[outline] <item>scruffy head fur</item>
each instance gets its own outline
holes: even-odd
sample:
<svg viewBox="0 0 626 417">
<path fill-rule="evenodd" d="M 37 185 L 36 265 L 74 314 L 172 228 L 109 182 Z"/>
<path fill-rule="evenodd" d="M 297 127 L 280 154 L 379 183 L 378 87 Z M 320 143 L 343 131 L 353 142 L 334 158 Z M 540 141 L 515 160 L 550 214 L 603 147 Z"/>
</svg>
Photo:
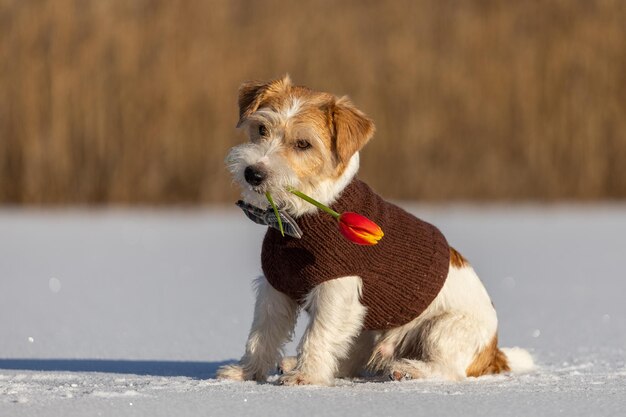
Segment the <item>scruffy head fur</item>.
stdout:
<svg viewBox="0 0 626 417">
<path fill-rule="evenodd" d="M 227 164 L 236 181 L 241 186 L 243 199 L 248 203 L 261 207 L 267 207 L 265 193 L 269 191 L 277 203 L 296 217 L 316 209 L 289 193 L 288 188 L 293 187 L 326 204 L 330 204 L 350 181 L 358 169 L 359 161 L 358 153 L 374 134 L 375 128 L 373 122 L 352 104 L 348 98 L 315 91 L 305 87 L 293 85 L 288 75 L 269 82 L 246 82 L 239 88 L 239 119 L 237 127 L 245 129 L 249 142 L 232 148 L 227 157 Z M 249 177 L 255 173 L 255 180 Z"/>
</svg>

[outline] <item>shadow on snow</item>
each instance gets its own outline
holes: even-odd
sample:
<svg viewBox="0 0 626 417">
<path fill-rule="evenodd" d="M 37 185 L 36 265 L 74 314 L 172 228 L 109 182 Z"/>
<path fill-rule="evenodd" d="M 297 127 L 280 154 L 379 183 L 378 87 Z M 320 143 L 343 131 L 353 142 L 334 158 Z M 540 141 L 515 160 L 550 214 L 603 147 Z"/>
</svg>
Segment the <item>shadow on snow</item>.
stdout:
<svg viewBox="0 0 626 417">
<path fill-rule="evenodd" d="M 46 371 L 85 372 L 93 372 L 159 376 L 179 376 L 200 379 L 214 378 L 218 368 L 225 364 L 234 363 L 234 360 L 215 362 L 168 361 L 134 360 L 110 360 L 88 359 L 0 359 L 0 369 L 11 370 Z"/>
</svg>

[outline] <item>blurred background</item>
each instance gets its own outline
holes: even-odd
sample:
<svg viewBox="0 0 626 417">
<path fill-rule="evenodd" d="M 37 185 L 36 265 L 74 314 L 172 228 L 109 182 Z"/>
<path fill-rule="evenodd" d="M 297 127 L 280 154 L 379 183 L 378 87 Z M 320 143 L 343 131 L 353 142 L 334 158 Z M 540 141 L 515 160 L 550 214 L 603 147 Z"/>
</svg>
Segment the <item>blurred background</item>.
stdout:
<svg viewBox="0 0 626 417">
<path fill-rule="evenodd" d="M 218 1 L 111 0 L 0 0 L 0 203 L 7 205 L 146 205 L 231 203 L 238 195 L 223 165 L 227 149 L 243 140 L 235 129 L 237 88 L 243 80 L 273 78 L 289 72 L 295 83 L 349 97 L 377 123 L 378 133 L 362 154 L 362 177 L 389 198 L 425 201 L 613 200 L 626 198 L 626 2 L 615 0 L 494 1 L 410 0 L 388 2 L 359 0 L 298 2 L 226 0 Z"/>
</svg>

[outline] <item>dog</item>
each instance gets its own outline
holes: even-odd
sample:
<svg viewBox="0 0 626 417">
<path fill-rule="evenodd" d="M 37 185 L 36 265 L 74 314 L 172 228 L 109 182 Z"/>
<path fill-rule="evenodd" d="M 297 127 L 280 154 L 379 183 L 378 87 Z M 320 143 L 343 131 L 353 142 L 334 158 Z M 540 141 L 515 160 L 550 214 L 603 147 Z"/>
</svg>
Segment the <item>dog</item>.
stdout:
<svg viewBox="0 0 626 417">
<path fill-rule="evenodd" d="M 227 157 L 228 168 L 241 189 L 243 202 L 260 209 L 269 207 L 265 192 L 270 192 L 277 205 L 304 228 L 302 239 L 280 236 L 276 230 L 269 228 L 263 246 L 262 255 L 264 275 L 256 281 L 256 300 L 253 321 L 243 356 L 238 364 L 222 366 L 217 373 L 219 379 L 264 381 L 277 366 L 280 372 L 278 383 L 284 385 L 333 385 L 336 379 L 368 376 L 403 380 L 429 378 L 456 380 L 496 373 L 532 370 L 533 360 L 529 353 L 521 348 L 502 349 L 498 348 L 496 311 L 485 288 L 467 260 L 448 244 L 437 229 L 383 200 L 355 177 L 359 167 L 359 153 L 375 133 L 375 124 L 346 97 L 339 97 L 293 84 L 287 76 L 267 82 L 246 82 L 239 88 L 239 127 L 245 130 L 250 141 L 232 148 Z M 382 222 L 385 235 L 377 246 L 364 247 L 342 240 L 332 218 L 290 192 L 294 188 L 329 206 L 346 205 L 343 209 L 373 212 L 373 222 Z M 292 336 L 297 317 L 301 309 L 308 312 L 310 320 L 298 348 L 298 356 L 282 358 L 282 347 Z M 311 282 L 301 287 L 295 285 L 302 275 Z M 414 225 L 420 230 L 415 235 L 402 232 Z M 422 246 L 422 253 L 402 253 Z M 399 259 L 396 253 L 388 256 L 385 251 L 401 251 Z"/>
</svg>

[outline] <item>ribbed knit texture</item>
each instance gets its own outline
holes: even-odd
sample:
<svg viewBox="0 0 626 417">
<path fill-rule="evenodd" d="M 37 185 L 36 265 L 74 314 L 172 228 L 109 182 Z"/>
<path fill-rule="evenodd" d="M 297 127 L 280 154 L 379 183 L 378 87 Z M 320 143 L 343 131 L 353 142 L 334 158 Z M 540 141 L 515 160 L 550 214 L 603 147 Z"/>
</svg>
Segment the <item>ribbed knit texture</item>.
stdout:
<svg viewBox="0 0 626 417">
<path fill-rule="evenodd" d="M 297 221 L 304 234 L 301 239 L 281 236 L 279 231 L 269 227 L 264 240 L 262 251 L 262 266 L 265 276 L 273 287 L 301 303 L 313 287 L 325 281 L 346 276 L 360 276 L 363 281 L 363 304 L 368 308 L 363 328 L 370 330 L 383 330 L 408 323 L 424 311 L 440 291 L 448 273 L 450 252 L 447 242 L 439 230 L 432 225 L 418 219 L 397 206 L 385 201 L 360 180 L 354 179 L 344 190 L 332 208 L 339 213 L 350 211 L 364 215 L 381 226 L 385 237 L 375 246 L 363 246 L 352 243 L 340 234 L 336 219 L 323 212 L 302 216 Z"/>
</svg>

